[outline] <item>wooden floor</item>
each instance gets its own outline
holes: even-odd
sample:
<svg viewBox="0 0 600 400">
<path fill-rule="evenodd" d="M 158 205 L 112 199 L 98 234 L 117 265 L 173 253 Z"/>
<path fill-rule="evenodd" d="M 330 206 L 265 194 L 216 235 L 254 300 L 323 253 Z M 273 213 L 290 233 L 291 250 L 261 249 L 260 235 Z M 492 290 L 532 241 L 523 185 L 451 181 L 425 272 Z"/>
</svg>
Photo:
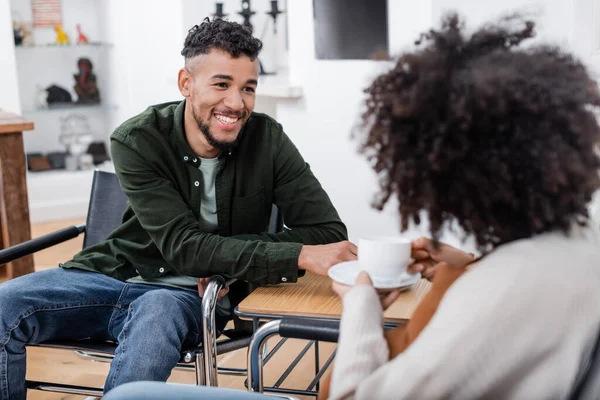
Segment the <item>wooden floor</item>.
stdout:
<svg viewBox="0 0 600 400">
<path fill-rule="evenodd" d="M 27 379 L 49 382 L 58 382 L 79 385 L 102 385 L 108 371 L 109 364 L 92 362 L 80 359 L 73 352 L 67 351 L 29 348 L 27 360 L 28 364 Z M 308 342 L 297 340 L 289 340 L 269 362 L 265 368 L 264 382 L 266 387 L 273 385 L 290 363 L 304 347 Z M 69 260 L 81 247 L 83 238 L 77 238 L 36 254 L 34 258 L 36 270 L 55 268 L 59 262 Z M 314 351 L 308 351 L 297 366 L 289 375 L 283 383 L 281 387 L 302 389 L 306 389 L 314 377 Z M 245 368 L 247 352 L 243 349 L 219 357 L 219 365 L 234 368 Z M 70 225 L 84 222 L 79 220 L 32 225 L 32 236 L 36 237 Z M 61 399 L 68 400 L 84 398 L 79 396 L 55 394 L 35 391 L 29 391 L 28 399 L 39 400 L 43 399 L 56 400 Z M 244 377 L 236 377 L 219 375 L 219 386 L 229 388 L 244 389 Z M 193 384 L 195 380 L 193 372 L 174 370 L 170 378 L 170 382 L 186 383 Z M 320 364 L 322 365 L 332 352 L 335 346 L 330 344 L 320 343 Z M 276 339 L 269 343 L 270 348 L 276 344 Z M 309 399 L 313 397 L 298 397 Z"/>
</svg>

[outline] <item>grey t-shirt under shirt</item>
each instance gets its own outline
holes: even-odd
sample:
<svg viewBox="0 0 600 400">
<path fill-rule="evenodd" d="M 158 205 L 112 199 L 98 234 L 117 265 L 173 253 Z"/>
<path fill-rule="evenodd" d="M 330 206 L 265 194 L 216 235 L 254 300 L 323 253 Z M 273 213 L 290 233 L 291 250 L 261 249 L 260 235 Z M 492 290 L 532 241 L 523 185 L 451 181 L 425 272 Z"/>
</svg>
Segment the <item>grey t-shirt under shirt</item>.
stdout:
<svg viewBox="0 0 600 400">
<path fill-rule="evenodd" d="M 215 189 L 215 184 L 219 163 L 218 157 L 213 159 L 200 158 L 200 165 L 199 169 L 202 173 L 202 182 L 193 183 L 201 192 L 200 220 L 199 221 L 200 228 L 204 233 L 217 233 L 218 223 Z M 139 275 L 128 280 L 129 283 L 136 283 L 153 284 L 197 291 L 197 278 L 177 274 L 176 272 L 172 272 L 151 280 L 145 280 Z M 219 302 L 219 306 L 229 309 L 229 303 L 227 296 Z"/>
</svg>

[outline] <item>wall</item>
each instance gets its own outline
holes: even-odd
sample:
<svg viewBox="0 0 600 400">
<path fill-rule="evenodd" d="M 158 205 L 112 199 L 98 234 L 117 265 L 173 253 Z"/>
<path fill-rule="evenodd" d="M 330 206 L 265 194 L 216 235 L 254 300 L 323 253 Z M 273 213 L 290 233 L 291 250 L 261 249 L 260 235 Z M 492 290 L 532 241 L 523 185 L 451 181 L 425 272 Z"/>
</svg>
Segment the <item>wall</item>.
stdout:
<svg viewBox="0 0 600 400">
<path fill-rule="evenodd" d="M 0 54 L 2 55 L 0 58 L 0 108 L 12 112 L 19 114 L 21 113 L 19 91 L 17 81 L 17 71 L 13 35 L 10 0 L 0 0 Z"/>
<path fill-rule="evenodd" d="M 105 33 L 108 41 L 114 44 L 110 57 L 108 74 L 110 78 L 109 86 L 111 99 L 118 105 L 118 110 L 112 114 L 108 134 L 119 124 L 142 111 L 149 105 L 174 100 L 181 99 L 174 77 L 181 66 L 181 57 L 177 51 L 183 42 L 182 9 L 182 0 L 163 1 L 159 0 L 104 0 L 102 29 Z"/>
<path fill-rule="evenodd" d="M 511 13 L 518 12 L 527 17 L 533 18 L 536 23 L 536 38 L 529 43 L 543 42 L 566 46 L 570 46 L 574 24 L 574 0 L 506 0 L 494 2 L 488 1 L 483 8 L 481 0 L 432 0 L 433 19 L 436 24 L 446 12 L 450 10 L 455 11 L 466 18 L 468 26 L 472 29 L 477 27 L 484 23 L 494 19 L 498 19 Z"/>
<path fill-rule="evenodd" d="M 390 66 L 388 62 L 315 60 L 312 1 L 289 1 L 290 80 L 292 84 L 302 86 L 305 94 L 300 101 L 279 103 L 277 107 L 277 117 L 301 152 L 328 193 L 349 229 L 351 240 L 357 240 L 360 236 L 397 234 L 399 225 L 394 204 L 382 212 L 378 212 L 370 207 L 370 202 L 377 189 L 376 178 L 364 158 L 356 152 L 356 141 L 351 140 L 351 130 L 358 120 L 363 97 L 362 90 L 377 73 Z M 390 50 L 395 53 L 409 46 L 417 37 L 418 33 L 430 27 L 431 21 L 431 1 L 404 1 L 388 1 L 389 33 Z"/>
</svg>

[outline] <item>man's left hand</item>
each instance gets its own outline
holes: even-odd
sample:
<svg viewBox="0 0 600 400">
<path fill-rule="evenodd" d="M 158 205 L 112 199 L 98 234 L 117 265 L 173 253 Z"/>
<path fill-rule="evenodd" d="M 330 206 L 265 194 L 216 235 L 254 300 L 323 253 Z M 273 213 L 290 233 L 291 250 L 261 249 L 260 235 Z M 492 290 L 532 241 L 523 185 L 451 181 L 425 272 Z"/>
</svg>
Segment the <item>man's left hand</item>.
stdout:
<svg viewBox="0 0 600 400">
<path fill-rule="evenodd" d="M 211 278 L 199 278 L 198 281 L 198 293 L 200 297 L 203 297 L 207 286 L 210 281 Z M 217 298 L 217 301 L 221 300 L 223 297 L 229 293 L 229 287 L 225 287 L 220 290 L 220 291 Z"/>
</svg>

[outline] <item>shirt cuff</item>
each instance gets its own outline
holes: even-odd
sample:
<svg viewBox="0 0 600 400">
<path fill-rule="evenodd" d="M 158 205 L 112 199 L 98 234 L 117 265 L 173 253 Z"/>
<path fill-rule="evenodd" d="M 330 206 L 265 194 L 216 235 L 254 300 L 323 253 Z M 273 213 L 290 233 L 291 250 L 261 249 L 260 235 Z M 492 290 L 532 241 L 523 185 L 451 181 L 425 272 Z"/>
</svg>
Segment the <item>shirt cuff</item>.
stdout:
<svg viewBox="0 0 600 400">
<path fill-rule="evenodd" d="M 300 243 L 283 243 L 279 242 L 277 243 L 268 243 L 267 256 L 267 278 L 268 284 L 291 283 L 297 282 L 298 276 L 298 260 L 301 249 L 303 245 Z"/>
</svg>

